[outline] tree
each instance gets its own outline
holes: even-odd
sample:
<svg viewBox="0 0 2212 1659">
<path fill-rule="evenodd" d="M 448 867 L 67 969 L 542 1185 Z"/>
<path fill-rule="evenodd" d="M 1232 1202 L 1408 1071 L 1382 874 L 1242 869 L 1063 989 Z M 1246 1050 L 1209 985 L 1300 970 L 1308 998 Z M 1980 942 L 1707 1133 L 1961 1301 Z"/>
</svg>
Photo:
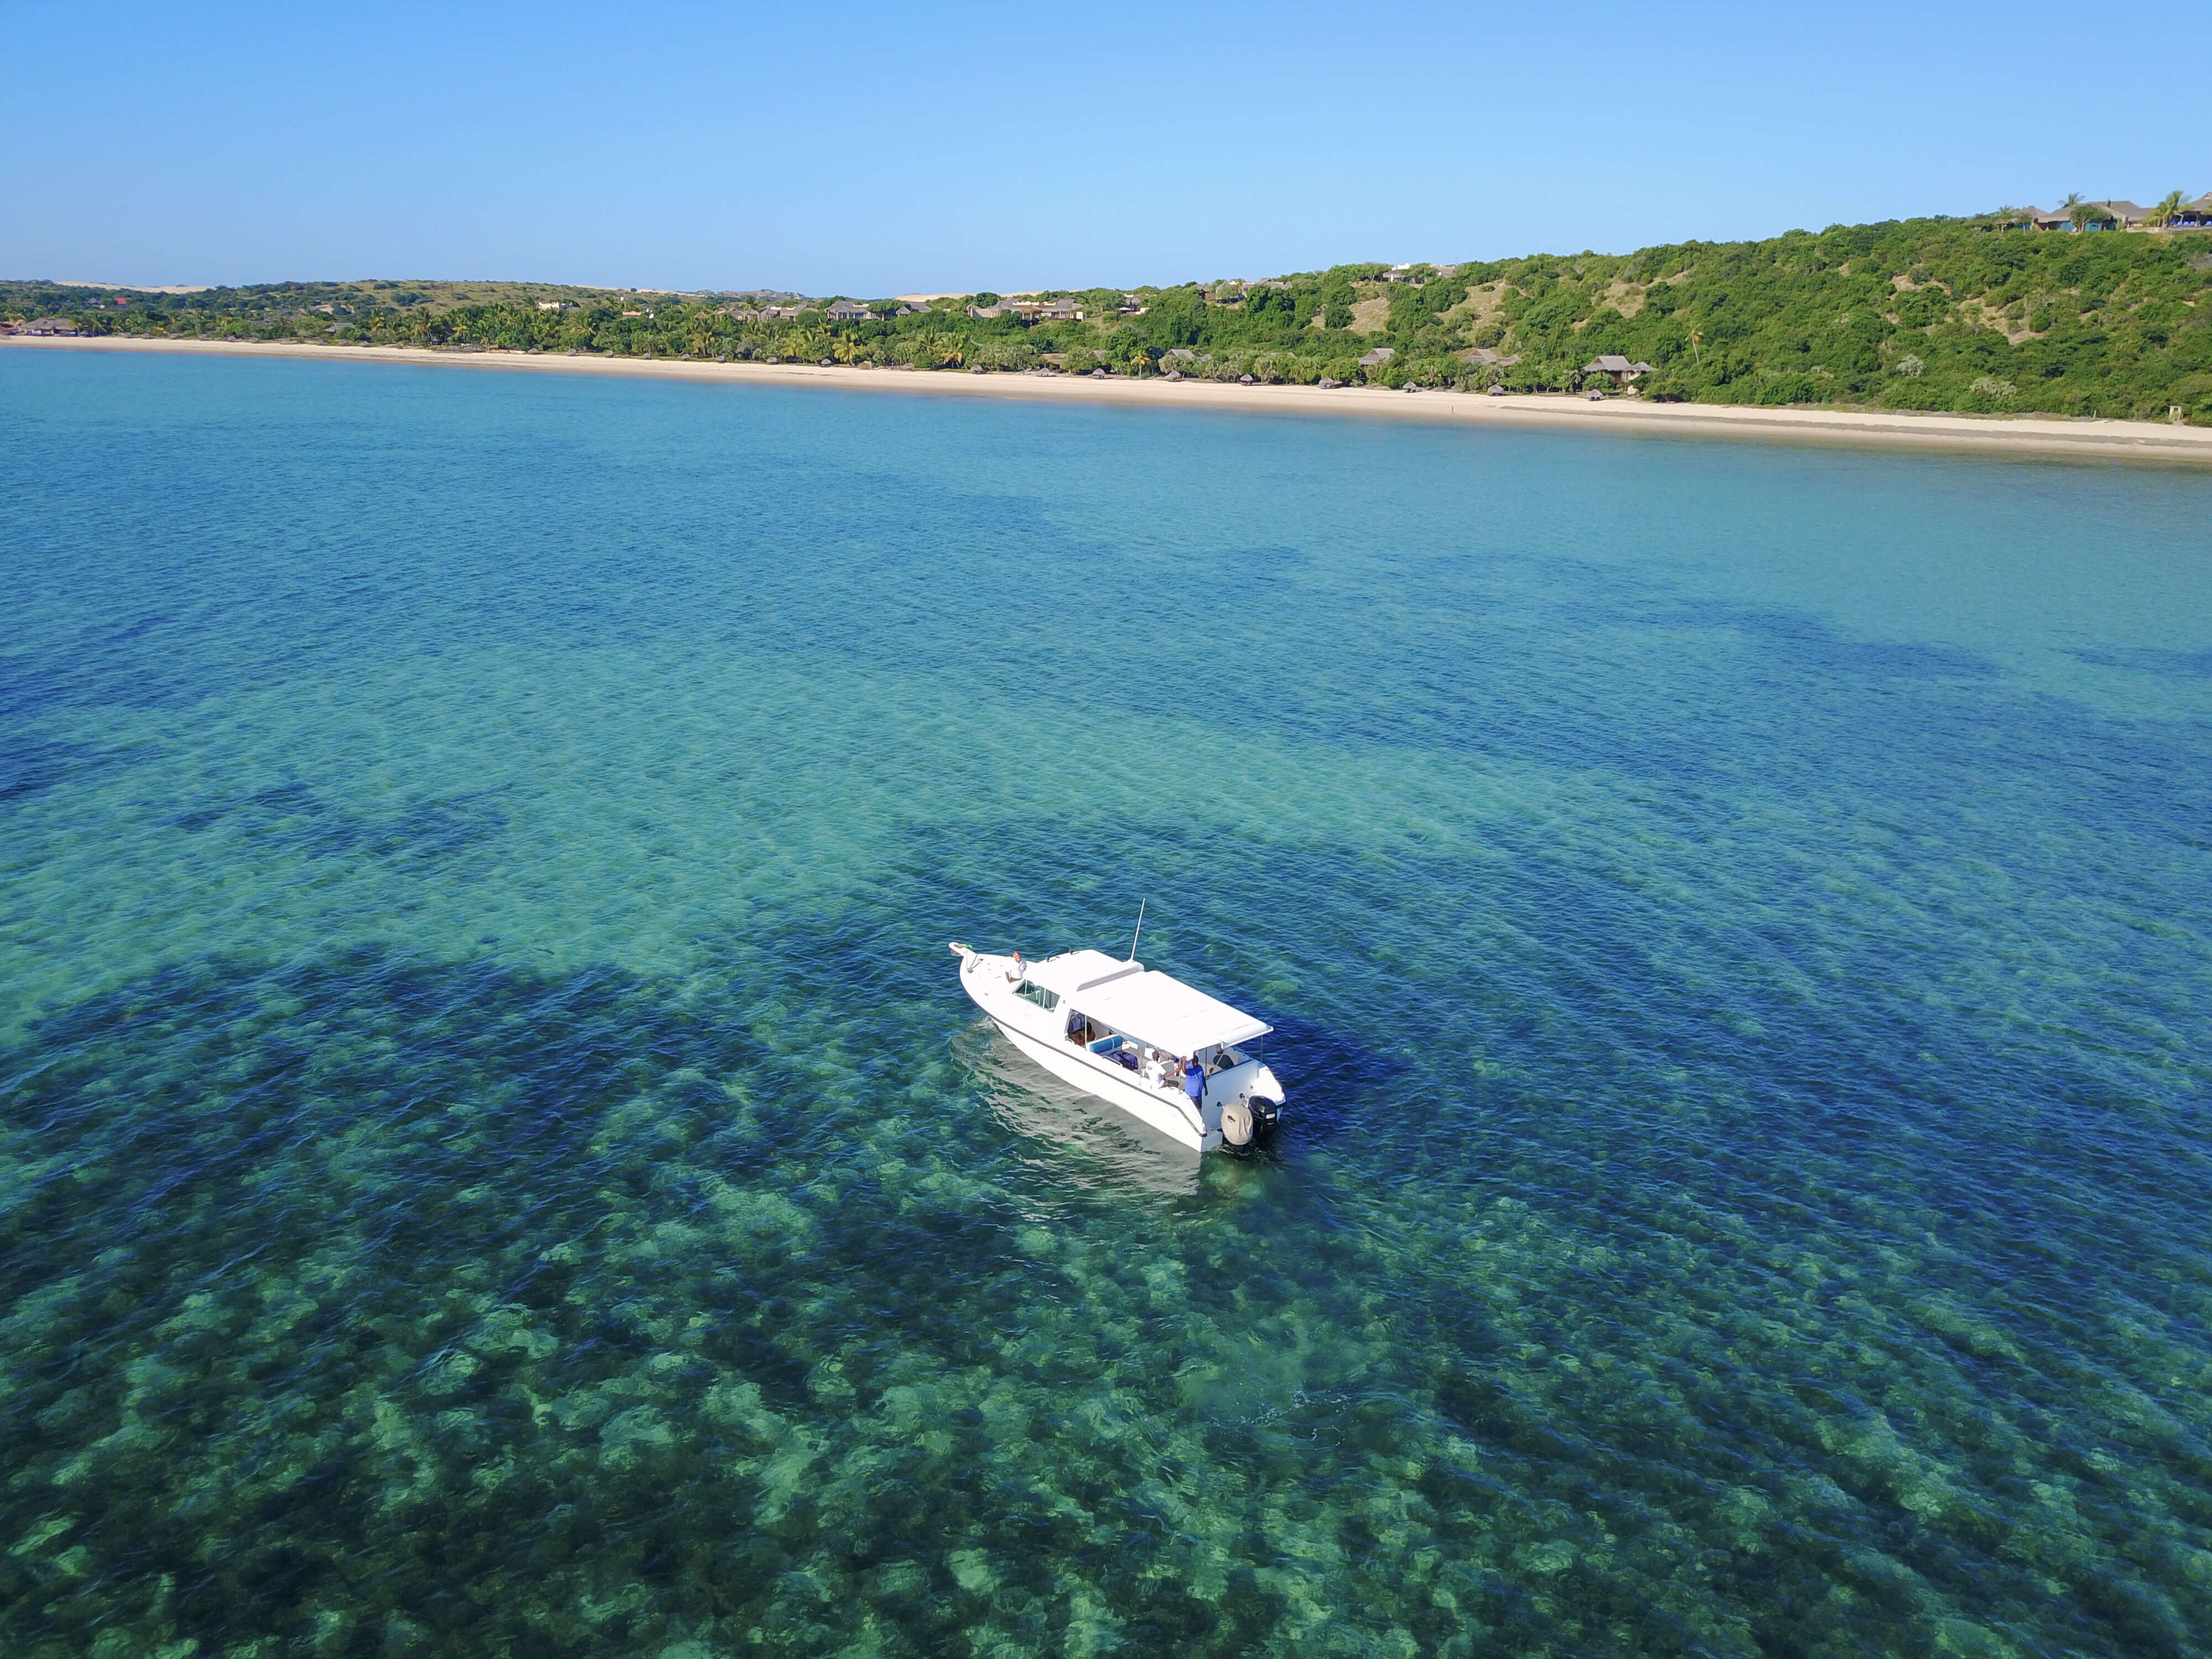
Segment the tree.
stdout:
<svg viewBox="0 0 2212 1659">
<path fill-rule="evenodd" d="M 1195 283 L 1146 290 L 1144 314 L 1026 327 L 1012 317 L 971 320 L 963 302 L 939 301 L 920 315 L 827 329 L 782 319 L 735 321 L 708 305 L 611 290 L 560 289 L 561 313 L 534 309 L 556 293 L 533 289 L 497 301 L 454 283 L 266 285 L 131 298 L 128 307 L 88 308 L 86 325 L 137 335 L 258 339 L 320 338 L 349 301 L 359 336 L 383 343 L 453 341 L 639 356 L 768 355 L 811 362 L 829 356 L 919 361 L 925 366 L 1026 368 L 1039 352 L 1096 351 L 1117 371 L 1143 373 L 1146 362 L 1197 376 L 1359 380 L 1348 358 L 1384 343 L 1399 353 L 1387 381 L 1464 380 L 1468 347 L 1500 347 L 1522 359 L 1512 369 L 1480 374 L 1522 389 L 1559 388 L 1597 350 L 1657 363 L 1646 395 L 1747 404 L 1863 398 L 1903 407 L 2129 415 L 2212 425 L 2212 265 L 2179 257 L 2172 237 L 1997 237 L 1977 219 L 1839 226 L 1756 242 L 1674 244 L 1613 255 L 1536 256 L 1471 265 L 1425 286 L 1368 287 L 1377 267 L 1347 266 L 1253 284 L 1237 305 L 1206 304 Z M 48 283 L 0 282 L 0 316 L 24 318 L 73 312 L 84 296 Z M 1351 307 L 1385 296 L 1389 315 L 1382 331 L 1350 332 Z M 2109 210 L 2075 195 L 2057 219 L 2098 223 Z M 2169 193 L 2153 216 L 2171 225 L 2179 203 Z M 1482 289 L 1478 310 L 1457 303 L 1470 283 Z M 1715 345 L 1713 371 L 1703 369 L 1702 344 Z M 1642 289 L 1632 315 L 1620 299 Z"/>
<path fill-rule="evenodd" d="M 910 360 L 915 368 L 926 369 L 956 368 L 962 365 L 966 356 L 966 343 L 958 336 L 933 329 L 913 337 L 909 343 Z"/>
<path fill-rule="evenodd" d="M 2066 213 L 2071 226 L 2078 231 L 2094 218 L 2095 210 L 2077 192 L 2069 192 L 2060 203 L 2060 209 Z"/>
<path fill-rule="evenodd" d="M 2178 215 L 2184 200 L 2182 191 L 2174 190 L 2160 199 L 2151 210 L 2148 222 L 2162 227 L 2170 227 L 2173 220 Z"/>
</svg>

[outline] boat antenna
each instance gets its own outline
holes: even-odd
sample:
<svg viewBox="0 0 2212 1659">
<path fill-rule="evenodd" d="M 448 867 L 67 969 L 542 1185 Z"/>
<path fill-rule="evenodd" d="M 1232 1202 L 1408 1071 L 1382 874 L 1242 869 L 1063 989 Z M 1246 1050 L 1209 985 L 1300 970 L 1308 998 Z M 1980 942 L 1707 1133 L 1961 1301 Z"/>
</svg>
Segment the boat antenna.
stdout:
<svg viewBox="0 0 2212 1659">
<path fill-rule="evenodd" d="M 1146 900 L 1140 898 L 1140 910 L 1133 939 L 1132 947 L 1127 961 L 1134 962 L 1137 949 L 1138 940 L 1140 937 L 1145 908 Z"/>
</svg>

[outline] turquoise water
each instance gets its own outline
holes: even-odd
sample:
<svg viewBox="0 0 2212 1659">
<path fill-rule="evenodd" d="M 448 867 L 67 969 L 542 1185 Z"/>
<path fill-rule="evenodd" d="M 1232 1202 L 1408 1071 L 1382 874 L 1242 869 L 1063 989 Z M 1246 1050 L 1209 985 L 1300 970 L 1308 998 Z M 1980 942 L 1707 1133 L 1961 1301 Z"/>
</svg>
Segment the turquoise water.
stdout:
<svg viewBox="0 0 2212 1659">
<path fill-rule="evenodd" d="M 2211 1632 L 2212 478 L 2156 471 L 368 367 L 21 354 L 0 356 L 0 1647 L 11 1655 L 544 1654 L 2187 1654 Z M 1079 1104 L 976 1028 L 943 941 L 1039 951 L 1123 940 L 1143 897 L 1146 959 L 1264 1014 L 1292 1111 L 1263 1156 L 1178 1159 Z"/>
</svg>

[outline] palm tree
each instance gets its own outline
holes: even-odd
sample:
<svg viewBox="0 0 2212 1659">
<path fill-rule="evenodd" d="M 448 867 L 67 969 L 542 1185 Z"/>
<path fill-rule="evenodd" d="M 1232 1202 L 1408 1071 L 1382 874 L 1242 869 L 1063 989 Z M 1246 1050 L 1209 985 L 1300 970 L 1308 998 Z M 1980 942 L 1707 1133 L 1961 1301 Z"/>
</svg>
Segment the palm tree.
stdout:
<svg viewBox="0 0 2212 1659">
<path fill-rule="evenodd" d="M 938 368 L 963 367 L 966 355 L 963 343 L 955 337 L 942 331 L 933 330 L 915 336 L 912 343 L 912 359 L 916 368 Z"/>
<path fill-rule="evenodd" d="M 2148 216 L 2148 222 L 2161 227 L 2168 227 L 2178 215 L 2184 200 L 2182 191 L 2173 190 L 2156 204 Z"/>
<path fill-rule="evenodd" d="M 2065 213 L 2075 229 L 2079 230 L 2094 216 L 2094 209 L 2077 192 L 2069 192 L 2059 204 L 2060 210 Z"/>
<path fill-rule="evenodd" d="M 1693 361 L 1701 369 L 1701 355 L 1698 349 L 1702 338 L 1702 329 L 1698 327 L 1692 327 L 1688 333 L 1693 351 Z"/>
</svg>

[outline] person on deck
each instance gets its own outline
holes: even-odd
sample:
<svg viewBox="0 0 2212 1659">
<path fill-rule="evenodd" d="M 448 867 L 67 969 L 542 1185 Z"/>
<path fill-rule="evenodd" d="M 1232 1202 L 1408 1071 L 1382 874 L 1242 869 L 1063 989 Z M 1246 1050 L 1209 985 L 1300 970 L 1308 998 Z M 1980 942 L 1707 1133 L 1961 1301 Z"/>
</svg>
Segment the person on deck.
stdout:
<svg viewBox="0 0 2212 1659">
<path fill-rule="evenodd" d="M 1183 1073 L 1184 1091 L 1190 1099 L 1194 1109 L 1202 1112 L 1202 1103 L 1206 1081 L 1206 1073 L 1198 1057 L 1194 1054 L 1186 1062 Z"/>
<path fill-rule="evenodd" d="M 1017 950 L 1013 954 L 1012 963 L 1007 971 L 1006 976 L 1009 983 L 1018 985 L 1021 983 L 1026 976 L 1027 966 L 1020 951 Z"/>
</svg>

